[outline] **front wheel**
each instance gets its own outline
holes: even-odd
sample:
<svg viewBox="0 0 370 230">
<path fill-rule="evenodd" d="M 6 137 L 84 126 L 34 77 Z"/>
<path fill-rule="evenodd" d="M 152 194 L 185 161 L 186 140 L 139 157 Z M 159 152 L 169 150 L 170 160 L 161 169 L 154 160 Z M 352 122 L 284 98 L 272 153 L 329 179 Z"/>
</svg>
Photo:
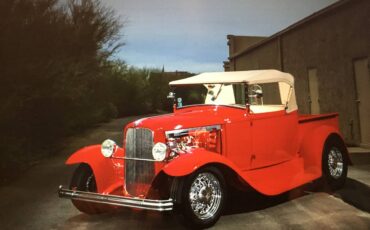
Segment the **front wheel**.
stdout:
<svg viewBox="0 0 370 230">
<path fill-rule="evenodd" d="M 75 190 L 90 192 L 97 192 L 97 188 L 94 174 L 92 170 L 89 165 L 83 163 L 78 166 L 73 175 L 70 185 L 70 189 Z M 87 202 L 73 199 L 71 200 L 73 204 L 78 210 L 87 214 L 96 214 L 101 213 L 101 211 L 97 205 Z"/>
<path fill-rule="evenodd" d="M 323 176 L 324 182 L 328 185 L 331 190 L 335 190 L 341 188 L 344 184 L 347 177 L 348 165 L 348 159 L 346 153 L 346 148 L 343 143 L 335 139 L 329 139 L 326 143 L 324 149 L 322 163 Z"/>
<path fill-rule="evenodd" d="M 195 172 L 185 179 L 182 195 L 182 210 L 186 223 L 187 224 L 194 228 L 206 228 L 215 224 L 221 216 L 226 198 L 226 184 L 222 174 L 216 167 L 205 167 Z"/>
</svg>

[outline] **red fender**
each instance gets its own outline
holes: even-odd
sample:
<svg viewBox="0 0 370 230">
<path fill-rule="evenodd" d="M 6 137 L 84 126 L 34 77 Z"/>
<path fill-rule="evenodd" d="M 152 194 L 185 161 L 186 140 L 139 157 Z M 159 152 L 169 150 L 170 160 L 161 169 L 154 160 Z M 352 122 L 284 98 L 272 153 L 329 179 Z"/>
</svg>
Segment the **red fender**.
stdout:
<svg viewBox="0 0 370 230">
<path fill-rule="evenodd" d="M 199 168 L 208 164 L 216 163 L 217 164 L 221 164 L 231 169 L 245 181 L 248 184 L 253 188 L 262 193 L 268 195 L 274 195 L 280 193 L 273 191 L 274 192 L 269 191 L 269 183 L 260 183 L 260 177 L 256 177 L 247 173 L 249 172 L 243 172 L 232 162 L 226 158 L 221 155 L 215 153 L 209 152 L 203 149 L 197 149 L 191 153 L 183 155 L 164 166 L 163 170 L 167 175 L 177 177 L 189 175 Z M 264 175 L 272 175 L 267 173 L 261 173 Z M 258 170 L 251 170 L 252 173 Z"/>
<path fill-rule="evenodd" d="M 330 134 L 335 134 L 341 137 L 337 129 L 332 126 L 324 125 L 325 126 L 320 126 L 306 133 L 301 143 L 299 150 L 300 155 L 304 158 L 304 165 L 305 171 L 312 172 L 316 174 L 322 175 L 322 153 L 324 148 L 325 142 Z"/>
<path fill-rule="evenodd" d="M 163 170 L 167 175 L 176 177 L 183 176 L 190 174 L 199 168 L 207 164 L 212 163 L 219 163 L 224 165 L 230 168 L 239 174 L 240 174 L 240 171 L 236 165 L 232 162 L 226 158 L 219 154 L 215 153 L 202 149 L 195 149 L 190 153 L 182 155 L 164 166 Z"/>
<path fill-rule="evenodd" d="M 67 159 L 66 164 L 69 165 L 82 163 L 86 163 L 91 167 L 94 174 L 97 185 L 98 192 L 107 194 L 112 192 L 118 188 L 123 185 L 123 164 L 117 164 L 114 159 L 110 158 L 105 158 L 101 153 L 101 145 L 92 145 L 83 148 L 79 150 L 74 153 Z M 117 152 L 123 152 L 123 148 L 117 148 Z"/>
</svg>

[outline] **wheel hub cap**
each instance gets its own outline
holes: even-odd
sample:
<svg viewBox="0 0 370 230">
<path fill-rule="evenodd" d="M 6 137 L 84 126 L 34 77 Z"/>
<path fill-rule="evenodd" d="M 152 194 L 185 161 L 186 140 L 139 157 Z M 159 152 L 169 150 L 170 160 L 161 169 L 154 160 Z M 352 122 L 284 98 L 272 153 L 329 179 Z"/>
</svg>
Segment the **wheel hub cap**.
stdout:
<svg viewBox="0 0 370 230">
<path fill-rule="evenodd" d="M 221 186 L 219 180 L 213 174 L 209 173 L 200 173 L 195 179 L 192 184 L 190 189 L 189 198 L 192 210 L 197 217 L 204 220 L 213 217 L 219 209 L 221 202 L 222 195 Z"/>
<path fill-rule="evenodd" d="M 337 179 L 342 176 L 343 170 L 343 156 L 340 150 L 335 147 L 333 147 L 330 151 L 328 155 L 328 163 L 330 175 L 334 178 Z"/>
</svg>

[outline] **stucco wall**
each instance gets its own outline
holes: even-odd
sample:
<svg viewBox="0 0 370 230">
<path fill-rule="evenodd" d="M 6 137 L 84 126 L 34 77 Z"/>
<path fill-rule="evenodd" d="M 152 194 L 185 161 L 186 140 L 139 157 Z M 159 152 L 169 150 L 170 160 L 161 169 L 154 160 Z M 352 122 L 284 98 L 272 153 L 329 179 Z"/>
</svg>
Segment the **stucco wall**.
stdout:
<svg viewBox="0 0 370 230">
<path fill-rule="evenodd" d="M 279 48 L 278 39 L 273 39 L 267 43 L 245 54 L 243 54 L 237 58 L 233 60 L 232 65 L 236 70 L 241 70 L 264 69 L 280 69 Z"/>
<path fill-rule="evenodd" d="M 247 48 L 252 46 L 257 43 L 265 39 L 266 37 L 247 36 L 242 36 L 228 35 L 227 37 L 229 41 L 228 43 L 229 45 L 229 55 L 231 56 L 235 54 L 237 52 L 241 50 L 247 49 Z"/>
<path fill-rule="evenodd" d="M 340 112 L 340 128 L 348 143 L 359 143 L 360 139 L 359 133 L 359 121 L 357 112 L 355 78 L 353 71 L 353 60 L 357 58 L 366 57 L 370 57 L 370 18 L 368 14 L 370 11 L 370 6 L 369 1 L 361 0 L 354 3 L 350 3 L 337 9 L 333 13 L 317 18 L 282 36 L 282 47 L 284 71 L 292 73 L 296 78 L 296 89 L 299 107 L 301 112 L 308 113 L 310 104 L 308 102 L 308 68 L 316 68 L 319 81 L 320 108 L 322 113 L 333 112 Z"/>
<path fill-rule="evenodd" d="M 306 21 L 299 25 L 280 34 L 274 38 L 256 48 L 248 50 L 242 55 L 230 60 L 232 70 L 244 70 L 274 68 L 292 73 L 295 77 L 296 81 L 295 85 L 299 109 L 301 113 L 309 113 L 310 107 L 308 98 L 309 94 L 308 83 L 308 69 L 316 68 L 319 81 L 319 96 L 321 113 L 340 112 L 340 127 L 347 143 L 356 144 L 360 143 L 359 119 L 356 101 L 356 91 L 353 61 L 359 58 L 370 57 L 370 0 L 351 0 L 323 14 Z M 283 61 L 281 67 L 280 57 Z"/>
</svg>

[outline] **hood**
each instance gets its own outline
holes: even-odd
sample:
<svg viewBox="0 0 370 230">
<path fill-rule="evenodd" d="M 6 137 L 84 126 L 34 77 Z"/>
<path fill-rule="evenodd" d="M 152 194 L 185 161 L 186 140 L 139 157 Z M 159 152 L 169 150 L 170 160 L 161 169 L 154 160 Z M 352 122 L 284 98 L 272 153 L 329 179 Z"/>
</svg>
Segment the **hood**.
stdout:
<svg viewBox="0 0 370 230">
<path fill-rule="evenodd" d="M 143 118 L 133 122 L 128 126 L 139 127 L 143 127 L 148 128 L 154 131 L 165 131 L 196 127 L 212 125 L 228 123 L 232 120 L 239 119 L 245 117 L 246 111 L 245 109 L 226 106 L 194 106 L 186 108 L 179 109 L 174 113 L 151 117 Z"/>
</svg>

